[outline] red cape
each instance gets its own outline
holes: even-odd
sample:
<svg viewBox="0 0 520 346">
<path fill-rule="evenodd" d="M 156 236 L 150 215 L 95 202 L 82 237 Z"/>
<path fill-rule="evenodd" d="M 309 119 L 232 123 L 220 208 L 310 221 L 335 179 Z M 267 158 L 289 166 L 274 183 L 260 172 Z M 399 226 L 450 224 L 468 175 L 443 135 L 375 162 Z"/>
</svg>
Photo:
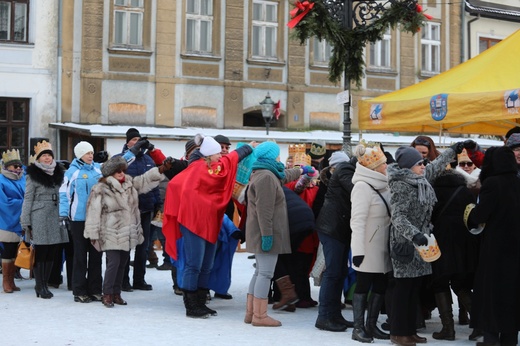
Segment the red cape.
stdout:
<svg viewBox="0 0 520 346">
<path fill-rule="evenodd" d="M 175 176 L 168 184 L 166 192 L 164 205 L 163 232 L 166 239 L 166 251 L 172 258 L 177 259 L 176 241 L 182 236 L 179 224 L 181 224 L 192 232 L 211 243 L 216 243 L 221 226 L 226 207 L 230 200 L 236 178 L 238 159 L 238 154 L 234 151 L 223 157 L 217 162 L 212 164 L 210 170 L 204 159 L 200 159 L 192 163 L 184 170 Z"/>
</svg>

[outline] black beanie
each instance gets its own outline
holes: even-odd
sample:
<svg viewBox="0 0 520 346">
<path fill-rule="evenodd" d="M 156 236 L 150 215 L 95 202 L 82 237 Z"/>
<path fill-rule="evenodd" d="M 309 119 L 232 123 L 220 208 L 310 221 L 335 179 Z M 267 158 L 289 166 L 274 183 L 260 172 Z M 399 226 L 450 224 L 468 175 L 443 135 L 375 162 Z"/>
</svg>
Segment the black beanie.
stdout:
<svg viewBox="0 0 520 346">
<path fill-rule="evenodd" d="M 139 132 L 136 128 L 131 128 L 127 130 L 126 135 L 126 143 L 127 143 L 132 139 L 136 137 L 142 138 Z"/>
</svg>

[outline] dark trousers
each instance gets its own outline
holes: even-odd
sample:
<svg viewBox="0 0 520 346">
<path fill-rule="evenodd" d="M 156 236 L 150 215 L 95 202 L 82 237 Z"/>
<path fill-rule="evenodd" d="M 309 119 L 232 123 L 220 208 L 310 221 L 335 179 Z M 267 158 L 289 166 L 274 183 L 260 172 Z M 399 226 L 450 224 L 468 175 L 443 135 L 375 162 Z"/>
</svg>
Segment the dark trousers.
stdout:
<svg viewBox="0 0 520 346">
<path fill-rule="evenodd" d="M 129 256 L 129 252 L 120 250 L 106 250 L 106 267 L 104 280 L 103 287 L 103 294 L 120 294 L 125 270 L 125 267 L 127 264 Z"/>
<path fill-rule="evenodd" d="M 73 246 L 69 231 L 69 242 L 67 243 L 56 244 L 56 249 L 54 253 L 53 264 L 50 275 L 49 280 L 49 284 L 56 285 L 60 285 L 63 281 L 62 271 L 63 267 L 63 261 L 65 260 L 67 276 L 67 285 L 70 290 L 72 285 L 73 265 Z"/>
<path fill-rule="evenodd" d="M 378 273 L 356 272 L 356 282 L 355 293 L 362 294 L 366 294 L 370 291 L 377 294 L 384 295 L 386 291 L 388 274 Z"/>
<path fill-rule="evenodd" d="M 97 251 L 91 244 L 90 239 L 86 239 L 83 235 L 85 226 L 85 221 L 71 221 L 70 225 L 74 249 L 73 264 L 72 287 L 74 295 L 85 295 L 102 294 L 102 253 Z"/>
<path fill-rule="evenodd" d="M 408 336 L 415 335 L 416 331 L 416 314 L 419 301 L 419 294 L 423 277 L 419 277 L 415 278 L 395 278 L 395 285 L 393 289 L 393 296 L 391 302 L 390 327 L 390 334 L 394 336 Z"/>
<path fill-rule="evenodd" d="M 17 255 L 17 251 L 19 242 L 3 242 L 3 249 L 1 252 L 1 258 L 6 259 L 15 259 Z"/>
<path fill-rule="evenodd" d="M 148 251 L 150 240 L 150 229 L 152 217 L 152 211 L 146 212 L 140 214 L 141 220 L 141 226 L 143 230 L 143 234 L 144 240 L 142 244 L 136 246 L 135 251 L 134 257 L 133 272 L 133 284 L 139 284 L 145 282 L 146 264 L 148 257 Z M 127 259 L 127 262 L 124 274 L 124 280 L 129 283 L 129 263 Z M 129 251 L 128 254 L 129 257 Z"/>
</svg>

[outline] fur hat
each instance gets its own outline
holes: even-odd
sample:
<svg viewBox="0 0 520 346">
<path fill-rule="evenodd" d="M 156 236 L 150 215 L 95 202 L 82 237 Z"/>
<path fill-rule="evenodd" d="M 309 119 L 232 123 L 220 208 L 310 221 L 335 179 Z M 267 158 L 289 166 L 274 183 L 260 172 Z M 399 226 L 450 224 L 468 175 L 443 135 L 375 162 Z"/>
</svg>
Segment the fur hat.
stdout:
<svg viewBox="0 0 520 346">
<path fill-rule="evenodd" d="M 125 159 L 121 156 L 114 156 L 104 163 L 103 164 L 101 168 L 101 171 L 104 177 L 107 177 L 112 175 L 119 170 L 125 171 L 127 169 L 128 165 Z"/>
<path fill-rule="evenodd" d="M 359 163 L 365 167 L 372 170 L 384 163 L 386 163 L 387 159 L 384 153 L 381 149 L 379 145 L 377 144 L 372 147 L 368 146 L 364 143 L 357 145 L 354 150 L 354 154 L 357 158 Z"/>
<path fill-rule="evenodd" d="M 126 143 L 127 143 L 132 139 L 136 137 L 142 138 L 139 132 L 136 128 L 131 128 L 127 130 L 126 135 Z"/>
<path fill-rule="evenodd" d="M 334 166 L 342 162 L 345 162 L 350 160 L 349 156 L 344 152 L 342 151 L 336 151 L 332 153 L 330 158 L 329 159 L 329 164 L 330 166 Z"/>
<path fill-rule="evenodd" d="M 400 168 L 411 168 L 424 159 L 419 151 L 413 147 L 399 147 L 396 152 L 396 162 Z"/>
<path fill-rule="evenodd" d="M 11 149 L 13 150 L 8 150 L 3 153 L 2 154 L 2 160 L 4 167 L 17 164 L 22 166 L 22 162 L 20 158 L 19 150 L 17 149 Z"/>
<path fill-rule="evenodd" d="M 194 139 L 195 144 L 199 146 L 200 146 L 199 150 L 202 155 L 205 156 L 209 156 L 217 154 L 221 152 L 221 147 L 219 143 L 213 138 L 208 136 L 209 137 L 206 137 L 201 134 L 197 134 Z"/>
<path fill-rule="evenodd" d="M 507 139 L 506 146 L 507 146 L 511 149 L 516 149 L 514 148 L 520 147 L 520 133 L 514 133 Z"/>
<path fill-rule="evenodd" d="M 90 143 L 85 141 L 80 141 L 74 148 L 74 153 L 77 159 L 81 159 L 84 155 L 90 152 L 94 153 L 94 149 L 93 147 Z"/>
<path fill-rule="evenodd" d="M 466 149 L 462 149 L 464 150 L 459 154 L 457 156 L 457 161 L 460 162 L 472 162 L 472 161 L 469 157 L 467 153 Z"/>
<path fill-rule="evenodd" d="M 276 143 L 272 141 L 267 141 L 260 144 L 254 149 L 254 153 L 257 158 L 262 158 L 275 160 L 279 157 L 280 153 L 280 149 L 277 143 Z"/>
<path fill-rule="evenodd" d="M 218 134 L 220 135 L 216 135 L 214 138 L 218 143 L 223 144 L 231 145 L 229 138 L 225 136 Z"/>
<path fill-rule="evenodd" d="M 311 146 L 309 154 L 310 155 L 312 159 L 319 159 L 325 156 L 326 152 L 326 145 L 324 141 L 317 141 L 312 143 L 311 142 Z"/>
<path fill-rule="evenodd" d="M 35 161 L 39 159 L 41 155 L 45 154 L 49 154 L 50 155 L 54 158 L 54 153 L 53 153 L 51 144 L 44 140 L 43 141 L 36 143 L 38 144 L 34 146 L 35 157 Z"/>
</svg>

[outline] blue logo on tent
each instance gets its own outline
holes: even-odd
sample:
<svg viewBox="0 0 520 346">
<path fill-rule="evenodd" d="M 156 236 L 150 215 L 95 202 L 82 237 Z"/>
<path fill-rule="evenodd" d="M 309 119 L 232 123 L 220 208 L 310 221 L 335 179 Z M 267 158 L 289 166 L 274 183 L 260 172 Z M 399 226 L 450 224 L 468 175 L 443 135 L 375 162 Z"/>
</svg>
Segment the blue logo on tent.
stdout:
<svg viewBox="0 0 520 346">
<path fill-rule="evenodd" d="M 371 105 L 370 116 L 371 120 L 375 121 L 382 120 L 382 111 L 383 105 L 381 104 L 373 104 Z"/>
<path fill-rule="evenodd" d="M 446 116 L 448 111 L 448 101 L 447 103 L 448 94 L 439 94 L 434 96 L 433 96 L 430 101 L 430 108 L 432 117 L 435 121 L 439 121 L 443 120 Z"/>
<path fill-rule="evenodd" d="M 518 113 L 518 109 L 520 106 L 519 90 L 517 88 L 516 90 L 506 91 L 504 95 L 505 106 L 508 112 L 509 112 L 513 114 L 517 114 Z"/>
</svg>

